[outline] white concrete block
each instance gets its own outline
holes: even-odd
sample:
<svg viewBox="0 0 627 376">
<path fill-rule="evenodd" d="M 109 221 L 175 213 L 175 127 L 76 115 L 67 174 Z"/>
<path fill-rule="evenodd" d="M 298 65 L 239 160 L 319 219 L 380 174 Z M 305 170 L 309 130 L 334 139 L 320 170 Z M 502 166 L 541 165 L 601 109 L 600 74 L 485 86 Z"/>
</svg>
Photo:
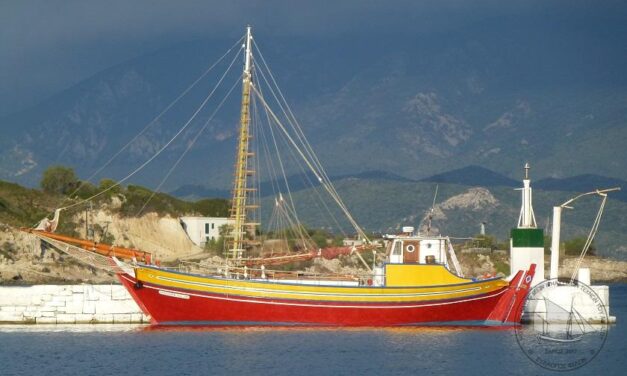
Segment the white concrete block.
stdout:
<svg viewBox="0 0 627 376">
<path fill-rule="evenodd" d="M 89 291 L 99 296 L 104 296 L 109 297 L 111 294 L 111 285 L 89 285 Z"/>
<path fill-rule="evenodd" d="M 112 285 L 112 290 L 111 299 L 114 300 L 126 300 L 132 297 L 130 295 L 128 292 L 124 287 L 125 286 L 118 285 L 114 285 L 113 287 Z"/>
<path fill-rule="evenodd" d="M 94 315 L 92 314 L 75 314 L 76 323 L 92 323 L 94 320 Z"/>
<path fill-rule="evenodd" d="M 38 318 L 37 317 L 36 322 L 38 324 L 56 324 L 56 317 L 44 317 L 46 316 Z"/>
<path fill-rule="evenodd" d="M 32 285 L 34 286 L 29 286 L 29 294 L 32 295 L 39 295 L 46 294 L 47 292 L 47 287 L 45 287 L 49 285 Z"/>
<path fill-rule="evenodd" d="M 45 306 L 48 307 L 65 307 L 66 303 L 64 300 L 58 301 L 53 301 L 55 300 L 48 302 L 46 302 Z"/>
<path fill-rule="evenodd" d="M 39 307 L 39 311 L 43 313 L 43 312 L 47 312 L 50 313 L 50 312 L 54 313 L 57 311 L 57 307 L 53 306 L 51 306 L 45 305 L 47 306 L 43 306 Z"/>
<path fill-rule="evenodd" d="M 57 323 L 65 323 L 72 324 L 76 322 L 76 318 L 74 314 L 66 314 L 60 313 L 62 314 L 57 314 L 56 317 Z"/>
<path fill-rule="evenodd" d="M 85 289 L 85 285 L 73 285 L 71 286 L 73 294 L 83 294 Z"/>
<path fill-rule="evenodd" d="M 62 288 L 54 295 L 59 296 L 70 296 L 73 294 L 72 287 L 73 286 L 67 286 Z"/>
<path fill-rule="evenodd" d="M 31 296 L 29 287 L 19 287 L 5 286 L 0 288 L 0 307 L 5 306 L 22 305 L 26 305 L 30 304 L 30 296 Z"/>
<path fill-rule="evenodd" d="M 113 317 L 114 323 L 130 323 L 131 321 L 131 315 L 129 314 L 114 314 Z"/>
<path fill-rule="evenodd" d="M 68 302 L 65 307 L 65 312 L 71 314 L 78 314 L 83 313 L 83 307 L 84 305 L 82 301 L 71 301 L 73 302 Z"/>
<path fill-rule="evenodd" d="M 41 317 L 42 317 L 42 313 L 38 311 L 30 312 L 26 311 L 28 312 L 24 312 L 23 315 L 25 319 L 35 319 Z"/>
<path fill-rule="evenodd" d="M 51 302 L 65 302 L 69 300 L 72 300 L 72 296 L 71 294 L 69 295 L 54 295 L 51 300 Z"/>
<path fill-rule="evenodd" d="M 82 313 L 89 314 L 95 314 L 96 312 L 96 308 L 97 302 L 87 300 L 82 303 Z"/>
<path fill-rule="evenodd" d="M 99 323 L 113 323 L 113 315 L 109 314 L 95 314 L 94 316 L 93 314 L 94 322 Z"/>
<path fill-rule="evenodd" d="M 591 286 L 591 287 L 595 292 L 600 297 L 602 302 L 607 306 L 609 305 L 609 286 L 605 285 L 601 285 L 597 286 Z"/>
<path fill-rule="evenodd" d="M 100 296 L 102 296 L 90 286 L 90 287 L 85 290 L 85 299 L 91 301 L 96 301 L 100 300 Z"/>
<path fill-rule="evenodd" d="M 147 322 L 145 319 L 144 315 L 140 313 L 133 313 L 129 315 L 130 317 L 130 322 L 133 323 L 142 323 Z"/>
<path fill-rule="evenodd" d="M 43 302 L 47 302 L 52 300 L 53 295 L 49 294 L 44 294 L 40 295 L 40 300 Z"/>
<path fill-rule="evenodd" d="M 36 285 L 41 287 L 42 288 L 44 293 L 47 294 L 53 295 L 57 293 L 62 287 L 58 285 Z"/>
<path fill-rule="evenodd" d="M 110 301 L 105 304 L 98 304 L 96 308 L 96 313 L 109 314 L 122 314 L 139 313 L 140 311 L 138 307 L 134 301 L 126 300 L 118 300 L 116 301 Z"/>
<path fill-rule="evenodd" d="M 10 312 L 4 311 L 0 311 L 0 322 L 6 322 L 10 323 L 21 322 L 25 319 L 22 313 Z"/>
<path fill-rule="evenodd" d="M 40 311 L 41 317 L 54 317 L 56 316 L 56 312 L 52 311 Z"/>
<path fill-rule="evenodd" d="M 41 305 L 43 302 L 42 297 L 39 295 L 33 295 L 31 298 L 30 304 L 33 305 Z"/>
<path fill-rule="evenodd" d="M 25 311 L 28 306 L 24 305 L 20 305 L 20 306 L 13 307 L 15 308 L 15 312 L 17 312 L 21 313 Z"/>
</svg>

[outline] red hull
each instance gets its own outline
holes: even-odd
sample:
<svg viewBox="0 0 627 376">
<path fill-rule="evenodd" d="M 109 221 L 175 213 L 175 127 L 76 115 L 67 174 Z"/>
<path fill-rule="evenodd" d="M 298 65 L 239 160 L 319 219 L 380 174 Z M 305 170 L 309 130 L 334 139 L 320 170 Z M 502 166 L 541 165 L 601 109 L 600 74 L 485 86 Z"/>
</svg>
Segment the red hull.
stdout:
<svg viewBox="0 0 627 376">
<path fill-rule="evenodd" d="M 151 316 L 152 323 L 164 325 L 175 324 L 202 325 L 312 325 L 335 326 L 390 326 L 413 325 L 514 325 L 520 322 L 523 304 L 529 288 L 528 282 L 534 273 L 533 267 L 526 273 L 519 272 L 509 286 L 491 293 L 457 300 L 403 303 L 352 303 L 284 300 L 208 294 L 200 292 L 167 288 L 145 283 L 138 284 L 134 277 L 124 274 L 118 275 L 121 281 L 145 313 Z"/>
</svg>

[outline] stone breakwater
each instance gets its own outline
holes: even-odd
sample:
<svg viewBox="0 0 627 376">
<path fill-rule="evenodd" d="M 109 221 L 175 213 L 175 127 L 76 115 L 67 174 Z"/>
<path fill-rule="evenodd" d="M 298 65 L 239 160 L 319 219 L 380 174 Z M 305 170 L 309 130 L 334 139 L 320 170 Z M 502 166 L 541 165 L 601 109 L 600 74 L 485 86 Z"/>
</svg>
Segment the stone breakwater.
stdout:
<svg viewBox="0 0 627 376">
<path fill-rule="evenodd" d="M 0 286 L 0 324 L 78 324 L 117 323 L 149 323 L 149 317 L 145 316 L 123 286 L 114 284 L 106 285 L 44 285 L 22 286 Z"/>
</svg>

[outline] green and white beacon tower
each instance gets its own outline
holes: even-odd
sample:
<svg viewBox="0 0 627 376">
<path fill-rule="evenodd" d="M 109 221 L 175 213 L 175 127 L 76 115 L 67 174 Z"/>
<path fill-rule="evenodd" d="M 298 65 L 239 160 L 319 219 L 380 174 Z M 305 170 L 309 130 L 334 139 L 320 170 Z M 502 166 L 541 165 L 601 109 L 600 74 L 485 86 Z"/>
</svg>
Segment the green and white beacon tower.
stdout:
<svg viewBox="0 0 627 376">
<path fill-rule="evenodd" d="M 531 284 L 532 287 L 536 285 L 544 280 L 544 234 L 542 228 L 538 230 L 532 205 L 532 189 L 530 185 L 529 173 L 530 167 L 527 162 L 524 167 L 524 175 L 522 193 L 522 204 L 517 227 L 511 230 L 510 247 L 510 257 L 511 273 L 513 277 L 520 270 L 527 270 L 531 264 L 536 264 L 536 272 Z"/>
</svg>

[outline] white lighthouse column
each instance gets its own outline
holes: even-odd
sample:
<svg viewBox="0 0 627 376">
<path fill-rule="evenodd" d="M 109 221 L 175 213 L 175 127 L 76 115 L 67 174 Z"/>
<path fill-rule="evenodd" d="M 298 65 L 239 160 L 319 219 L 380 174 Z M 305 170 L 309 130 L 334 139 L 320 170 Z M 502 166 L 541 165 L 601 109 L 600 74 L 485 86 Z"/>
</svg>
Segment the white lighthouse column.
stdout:
<svg viewBox="0 0 627 376">
<path fill-rule="evenodd" d="M 529 173 L 530 167 L 528 163 L 524 166 L 525 172 L 521 197 L 521 210 L 517 228 L 511 229 L 510 250 L 510 256 L 511 276 L 513 276 L 520 270 L 527 271 L 532 264 L 536 264 L 536 273 L 531 283 L 532 287 L 541 282 L 545 279 L 544 274 L 544 234 L 542 229 L 538 229 L 533 211 L 532 200 L 532 189 L 530 183 Z"/>
<path fill-rule="evenodd" d="M 555 206 L 553 209 L 552 237 L 551 252 L 550 275 L 550 279 L 554 279 L 558 278 L 559 264 L 559 252 L 560 238 L 561 216 L 561 212 L 562 208 L 559 206 Z"/>
</svg>

